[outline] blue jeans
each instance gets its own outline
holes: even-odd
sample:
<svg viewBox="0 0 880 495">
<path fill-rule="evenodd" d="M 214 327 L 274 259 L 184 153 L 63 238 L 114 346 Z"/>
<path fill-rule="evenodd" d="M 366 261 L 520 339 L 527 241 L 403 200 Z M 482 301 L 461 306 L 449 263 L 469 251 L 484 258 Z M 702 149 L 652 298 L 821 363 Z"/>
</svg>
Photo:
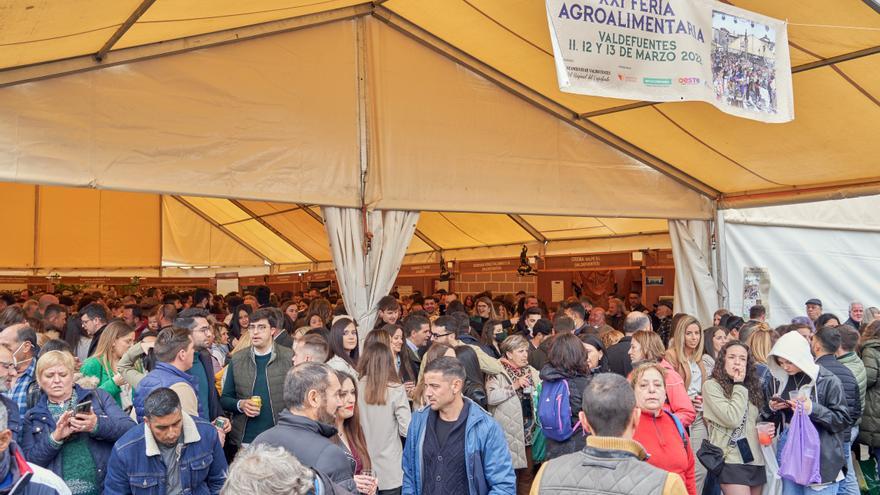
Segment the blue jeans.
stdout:
<svg viewBox="0 0 880 495">
<path fill-rule="evenodd" d="M 782 480 L 782 495 L 836 495 L 838 490 L 839 482 L 837 482 L 826 485 L 819 490 L 815 490 L 808 486 L 799 485 L 794 482 L 784 478 Z"/>
<path fill-rule="evenodd" d="M 843 446 L 845 454 L 847 473 L 845 479 L 840 482 L 837 494 L 840 495 L 860 495 L 860 490 L 855 473 L 851 449 L 852 443 L 857 436 L 858 432 L 858 427 L 853 427 L 848 441 Z"/>
</svg>

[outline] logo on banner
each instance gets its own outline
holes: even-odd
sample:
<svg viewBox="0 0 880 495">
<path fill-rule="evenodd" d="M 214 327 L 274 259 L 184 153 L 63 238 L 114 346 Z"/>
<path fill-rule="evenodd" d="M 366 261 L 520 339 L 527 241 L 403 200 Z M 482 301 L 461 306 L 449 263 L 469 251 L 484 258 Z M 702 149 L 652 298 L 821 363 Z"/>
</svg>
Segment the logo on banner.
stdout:
<svg viewBox="0 0 880 495">
<path fill-rule="evenodd" d="M 700 84 L 700 78 L 696 77 L 683 77 L 678 79 L 678 83 L 682 85 L 696 85 Z"/>
<path fill-rule="evenodd" d="M 643 84 L 647 86 L 656 87 L 667 87 L 672 85 L 672 79 L 666 78 L 643 78 Z"/>
</svg>

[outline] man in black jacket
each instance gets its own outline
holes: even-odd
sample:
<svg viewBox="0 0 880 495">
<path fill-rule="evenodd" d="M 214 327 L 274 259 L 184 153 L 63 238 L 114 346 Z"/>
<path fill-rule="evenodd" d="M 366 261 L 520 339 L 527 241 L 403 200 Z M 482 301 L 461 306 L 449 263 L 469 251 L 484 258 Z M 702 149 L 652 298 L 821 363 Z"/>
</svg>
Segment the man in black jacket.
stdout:
<svg viewBox="0 0 880 495">
<path fill-rule="evenodd" d="M 324 364 L 305 362 L 291 369 L 286 376 L 284 386 L 285 410 L 281 411 L 276 425 L 257 436 L 254 441 L 253 445 L 266 444 L 282 447 L 293 455 L 304 465 L 328 476 L 331 480 L 354 493 L 366 486 L 356 486 L 354 479 L 354 465 L 352 461 L 340 447 L 331 440 L 337 433 L 336 427 L 330 426 L 335 423 L 335 412 L 341 405 L 339 394 L 341 386 L 336 374 L 330 367 Z"/>
<path fill-rule="evenodd" d="M 651 319 L 644 313 L 635 311 L 628 314 L 624 322 L 623 328 L 625 336 L 617 343 L 608 348 L 606 354 L 611 371 L 621 375 L 627 377 L 632 370 L 632 363 L 629 355 L 629 351 L 632 339 L 632 335 L 638 331 L 644 330 L 651 331 Z"/>
<path fill-rule="evenodd" d="M 66 341 L 70 344 L 75 356 L 84 361 L 93 354 L 102 333 L 108 322 L 106 311 L 103 305 L 96 303 L 91 303 L 82 308 L 79 319 L 81 326 L 77 329 L 78 331 L 70 332 L 67 336 Z"/>
<path fill-rule="evenodd" d="M 856 426 L 862 413 L 862 406 L 858 383 L 851 370 L 837 360 L 835 356 L 841 345 L 841 338 L 838 328 L 826 326 L 821 328 L 813 335 L 811 345 L 813 353 L 816 357 L 816 363 L 825 368 L 840 379 L 845 396 L 851 422 L 850 427 L 841 433 L 846 460 L 847 472 L 845 479 L 841 481 L 838 493 L 843 494 L 859 494 L 859 488 L 857 483 L 851 456 L 851 444 L 857 434 Z"/>
<path fill-rule="evenodd" d="M 188 371 L 199 381 L 199 389 L 196 394 L 199 402 L 204 403 L 208 418 L 202 418 L 211 422 L 223 413 L 215 383 L 215 379 L 213 371 L 213 365 L 210 353 L 210 346 L 213 339 L 213 333 L 212 328 L 207 318 L 209 314 L 207 310 L 198 308 L 189 308 L 180 312 L 174 322 L 174 327 L 187 329 L 191 331 L 194 348 L 193 367 Z M 227 433 L 229 429 L 227 421 L 225 430 Z"/>
</svg>

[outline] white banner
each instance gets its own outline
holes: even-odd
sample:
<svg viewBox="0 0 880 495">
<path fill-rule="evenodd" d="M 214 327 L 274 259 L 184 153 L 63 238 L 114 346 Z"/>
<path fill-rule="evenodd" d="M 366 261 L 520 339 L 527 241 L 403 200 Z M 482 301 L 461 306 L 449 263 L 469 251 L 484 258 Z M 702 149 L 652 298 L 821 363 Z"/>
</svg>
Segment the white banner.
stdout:
<svg viewBox="0 0 880 495">
<path fill-rule="evenodd" d="M 794 114 L 789 49 L 785 22 L 712 0 L 545 0 L 560 90 L 569 93 L 658 102 L 695 100 L 709 102 L 726 113 L 760 121 L 778 123 L 792 121 Z"/>
</svg>

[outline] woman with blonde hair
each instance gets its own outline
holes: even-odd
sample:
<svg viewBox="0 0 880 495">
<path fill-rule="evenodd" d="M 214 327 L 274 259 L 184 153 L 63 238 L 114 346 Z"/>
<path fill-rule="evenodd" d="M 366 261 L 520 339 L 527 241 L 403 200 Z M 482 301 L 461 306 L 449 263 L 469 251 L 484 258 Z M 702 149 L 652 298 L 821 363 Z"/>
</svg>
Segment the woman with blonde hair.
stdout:
<svg viewBox="0 0 880 495">
<path fill-rule="evenodd" d="M 74 383 L 76 361 L 72 354 L 65 351 L 50 351 L 40 356 L 35 369 L 35 376 L 41 392 L 34 407 L 28 409 L 23 418 L 21 446 L 29 462 L 48 469 L 63 479 L 72 490 L 79 494 L 102 494 L 107 466 L 114 443 L 135 424 L 122 410 L 105 390 L 98 388 L 93 390 L 85 389 Z M 90 402 L 89 407 L 76 407 L 85 402 Z"/>
<path fill-rule="evenodd" d="M 105 327 L 98 341 L 94 354 L 83 362 L 80 371 L 84 377 L 93 377 L 97 379 L 97 387 L 106 391 L 122 409 L 131 405 L 131 388 L 122 375 L 117 369 L 117 365 L 120 359 L 134 343 L 134 330 L 121 320 L 114 320 Z"/>
<path fill-rule="evenodd" d="M 768 365 L 768 357 L 773 345 L 778 338 L 775 333 L 768 324 L 762 322 L 756 326 L 747 338 L 745 343 L 749 348 L 755 363 L 758 380 L 763 382 L 769 370 Z"/>
<path fill-rule="evenodd" d="M 682 377 L 686 391 L 695 411 L 694 421 L 690 426 L 690 439 L 692 451 L 698 450 L 703 440 L 708 437 L 707 429 L 703 421 L 702 413 L 703 407 L 702 388 L 703 384 L 709 377 L 702 360 L 704 348 L 703 332 L 698 321 L 692 316 L 685 314 L 676 320 L 668 350 L 665 355 L 666 359 L 678 373 Z M 702 492 L 703 485 L 706 477 L 706 468 L 699 462 L 695 467 L 695 482 L 697 492 Z"/>
<path fill-rule="evenodd" d="M 665 358 L 665 349 L 659 335 L 652 331 L 638 331 L 633 334 L 630 347 L 629 356 L 634 367 L 644 362 L 652 362 L 657 363 L 666 370 L 665 380 L 666 382 L 667 402 L 672 413 L 676 415 L 685 427 L 691 426 L 695 418 L 696 412 L 684 385 L 684 381 L 681 376 Z"/>
</svg>

